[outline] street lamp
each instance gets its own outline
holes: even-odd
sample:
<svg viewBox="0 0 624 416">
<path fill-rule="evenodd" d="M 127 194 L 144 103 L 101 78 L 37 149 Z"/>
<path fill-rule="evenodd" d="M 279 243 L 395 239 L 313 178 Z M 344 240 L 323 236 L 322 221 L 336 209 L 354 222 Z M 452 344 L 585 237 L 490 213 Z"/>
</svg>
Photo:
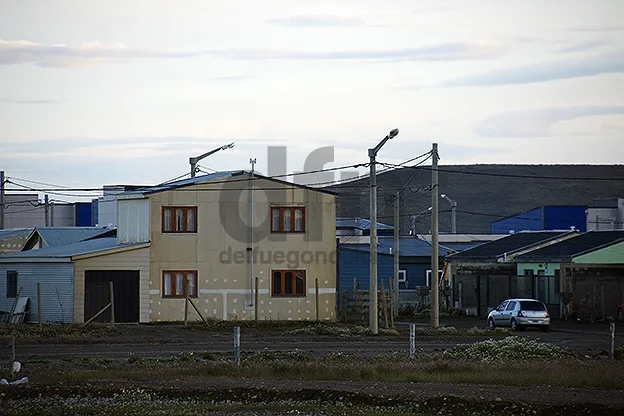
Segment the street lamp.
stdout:
<svg viewBox="0 0 624 416">
<path fill-rule="evenodd" d="M 369 326 L 373 334 L 378 334 L 378 321 L 377 290 L 378 281 L 377 272 L 377 198 L 376 165 L 376 156 L 378 152 L 385 144 L 389 140 L 398 135 L 399 129 L 392 129 L 389 133 L 379 144 L 373 148 L 368 149 L 368 153 L 370 160 L 370 240 L 370 286 L 369 290 L 370 294 L 369 309 Z"/>
<path fill-rule="evenodd" d="M 440 194 L 441 198 L 446 200 L 450 203 L 451 207 L 451 231 L 452 235 L 457 233 L 456 226 L 456 214 L 457 202 L 448 197 L 446 194 Z"/>
<path fill-rule="evenodd" d="M 224 150 L 229 149 L 234 147 L 235 143 L 233 142 L 228 144 L 227 144 L 212 150 L 197 157 L 191 157 L 190 156 L 189 161 L 191 168 L 190 175 L 191 173 L 191 178 L 195 177 L 196 172 L 197 170 L 196 166 L 199 161 L 221 150 Z"/>
</svg>

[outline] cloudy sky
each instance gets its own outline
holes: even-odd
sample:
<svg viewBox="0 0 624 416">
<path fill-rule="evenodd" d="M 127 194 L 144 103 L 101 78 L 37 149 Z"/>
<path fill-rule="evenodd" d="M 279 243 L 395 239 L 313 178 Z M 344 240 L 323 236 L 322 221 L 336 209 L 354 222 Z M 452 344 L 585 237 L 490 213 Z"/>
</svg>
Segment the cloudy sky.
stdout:
<svg viewBox="0 0 624 416">
<path fill-rule="evenodd" d="M 393 128 L 400 128 L 399 136 L 384 146 L 378 160 L 397 163 L 428 151 L 434 141 L 439 143 L 441 164 L 514 163 L 554 163 L 621 164 L 624 158 L 624 0 L 495 1 L 335 0 L 297 1 L 278 0 L 186 1 L 139 0 L 127 1 L 0 1 L 0 166 L 8 176 L 73 187 L 95 187 L 114 183 L 153 184 L 188 172 L 188 158 L 233 141 L 236 146 L 199 162 L 207 169 L 249 169 L 249 157 L 257 157 L 256 169 L 267 174 L 267 146 L 288 146 L 288 172 L 302 170 L 308 152 L 323 146 L 335 146 L 332 167 L 367 162 L 367 152 Z"/>
</svg>

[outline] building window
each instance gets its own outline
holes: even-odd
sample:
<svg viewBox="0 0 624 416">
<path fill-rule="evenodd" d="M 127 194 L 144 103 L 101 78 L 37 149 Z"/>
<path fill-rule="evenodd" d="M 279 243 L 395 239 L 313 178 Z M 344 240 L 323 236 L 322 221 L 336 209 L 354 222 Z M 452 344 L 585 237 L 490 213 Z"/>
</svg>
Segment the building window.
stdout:
<svg viewBox="0 0 624 416">
<path fill-rule="evenodd" d="M 271 232 L 278 233 L 305 233 L 305 207 L 271 207 Z"/>
<path fill-rule="evenodd" d="M 174 207 L 170 206 L 162 208 L 162 231 L 165 233 L 197 233 L 197 206 L 189 207 Z"/>
<path fill-rule="evenodd" d="M 403 283 L 406 282 L 406 270 L 399 270 L 398 281 Z"/>
<path fill-rule="evenodd" d="M 15 271 L 7 271 L 6 276 L 6 298 L 16 298 L 18 291 L 18 281 L 17 283 L 18 273 Z"/>
<path fill-rule="evenodd" d="M 183 298 L 187 296 L 195 298 L 197 297 L 197 270 L 192 271 L 163 271 L 162 284 L 162 298 Z"/>
<path fill-rule="evenodd" d="M 303 270 L 274 270 L 272 273 L 272 296 L 277 297 L 305 297 L 306 293 L 306 272 Z"/>
</svg>

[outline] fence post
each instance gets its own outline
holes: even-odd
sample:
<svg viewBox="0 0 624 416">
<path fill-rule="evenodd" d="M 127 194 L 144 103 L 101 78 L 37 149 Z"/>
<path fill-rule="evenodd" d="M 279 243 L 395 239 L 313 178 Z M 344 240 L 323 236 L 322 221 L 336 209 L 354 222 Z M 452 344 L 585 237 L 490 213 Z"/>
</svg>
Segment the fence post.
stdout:
<svg viewBox="0 0 624 416">
<path fill-rule="evenodd" d="M 610 323 L 609 332 L 609 357 L 612 361 L 614 359 L 615 339 L 615 323 Z"/>
<path fill-rule="evenodd" d="M 394 305 L 396 301 L 392 290 L 390 290 L 394 285 L 393 278 L 389 278 L 389 293 L 390 297 L 389 301 L 391 310 L 390 317 L 390 327 L 394 328 Z"/>
<path fill-rule="evenodd" d="M 348 320 L 348 291 L 344 290 L 342 296 L 342 311 L 343 321 L 346 323 Z"/>
<path fill-rule="evenodd" d="M 12 379 L 16 378 L 15 377 L 14 364 L 16 356 L 15 355 L 15 335 L 12 335 L 11 340 L 11 353 L 9 362 L 10 370 L 12 375 Z"/>
<path fill-rule="evenodd" d="M 188 290 L 185 295 L 185 299 L 184 316 L 184 326 L 186 327 L 188 323 L 188 309 L 189 299 Z"/>
<path fill-rule="evenodd" d="M 383 279 L 381 282 L 381 299 L 383 314 L 384 319 L 385 323 L 385 327 L 387 328 L 389 327 L 388 318 L 387 306 L 385 289 Z"/>
<path fill-rule="evenodd" d="M 255 319 L 257 322 L 259 318 L 258 315 L 259 306 L 258 308 L 259 296 L 258 292 L 259 284 L 259 279 L 257 276 L 255 279 L 255 289 L 254 298 L 255 296 L 254 302 L 255 312 L 254 310 Z"/>
<path fill-rule="evenodd" d="M 237 366 L 241 365 L 240 364 L 240 327 L 236 326 L 238 327 L 234 327 L 234 360 Z"/>
<path fill-rule="evenodd" d="M 315 292 L 316 312 L 316 321 L 319 321 L 319 285 L 318 278 L 316 278 L 315 281 Z"/>
<path fill-rule="evenodd" d="M 109 282 L 110 302 L 110 310 L 111 314 L 110 321 L 111 327 L 115 328 L 115 317 L 114 296 L 114 285 L 112 281 Z"/>
<path fill-rule="evenodd" d="M 42 328 L 43 323 L 42 320 L 42 308 L 41 289 L 40 282 L 37 282 L 37 298 L 38 316 L 38 320 L 39 328 Z"/>
<path fill-rule="evenodd" d="M 414 359 L 415 353 L 415 324 L 410 324 L 410 359 Z"/>
</svg>

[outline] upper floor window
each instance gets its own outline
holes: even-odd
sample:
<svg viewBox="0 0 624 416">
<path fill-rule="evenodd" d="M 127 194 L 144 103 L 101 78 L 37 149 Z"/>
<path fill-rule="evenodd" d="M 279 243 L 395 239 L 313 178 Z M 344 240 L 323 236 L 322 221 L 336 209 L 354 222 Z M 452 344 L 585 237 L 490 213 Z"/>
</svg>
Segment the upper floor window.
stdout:
<svg viewBox="0 0 624 416">
<path fill-rule="evenodd" d="M 182 298 L 187 296 L 192 297 L 197 297 L 197 271 L 194 270 L 190 271 L 163 271 L 163 288 L 162 297 L 167 298 Z"/>
<path fill-rule="evenodd" d="M 197 232 L 197 206 L 180 206 L 176 207 L 172 206 L 162 207 L 162 232 L 167 233 L 193 233 Z"/>
<path fill-rule="evenodd" d="M 271 232 L 296 233 L 305 233 L 305 207 L 271 207 Z"/>
</svg>

